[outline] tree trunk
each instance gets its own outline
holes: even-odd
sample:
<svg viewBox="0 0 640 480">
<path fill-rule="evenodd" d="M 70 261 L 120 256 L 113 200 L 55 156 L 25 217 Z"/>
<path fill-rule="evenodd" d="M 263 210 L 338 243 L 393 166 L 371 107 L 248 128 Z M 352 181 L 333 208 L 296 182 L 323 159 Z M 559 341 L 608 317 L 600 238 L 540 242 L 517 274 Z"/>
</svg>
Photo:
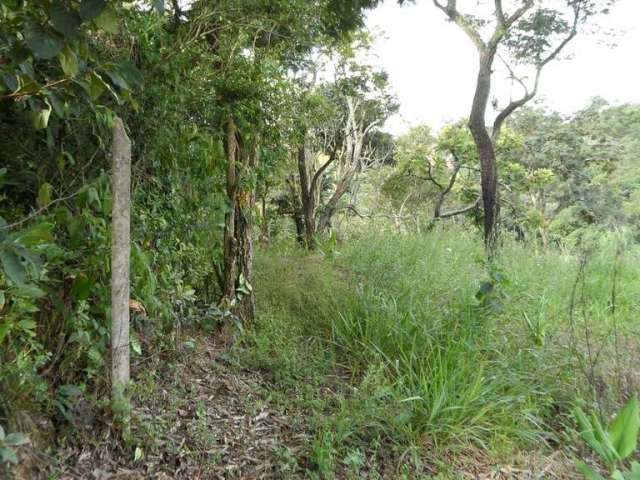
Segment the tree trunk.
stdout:
<svg viewBox="0 0 640 480">
<path fill-rule="evenodd" d="M 317 230 L 319 232 L 323 232 L 330 227 L 332 218 L 336 211 L 339 203 L 342 198 L 347 192 L 356 173 L 356 169 L 352 169 L 345 174 L 339 181 L 335 191 L 324 207 L 318 221 Z"/>
<path fill-rule="evenodd" d="M 485 116 L 491 85 L 491 70 L 496 50 L 488 50 L 480 53 L 480 64 L 475 93 L 469 121 L 469 127 L 479 154 L 481 171 L 481 180 L 482 198 L 484 210 L 484 236 L 485 244 L 490 256 L 494 253 L 497 241 L 499 212 L 498 182 L 495 149 L 492 139 L 486 127 Z"/>
<path fill-rule="evenodd" d="M 270 228 L 268 215 L 267 204 L 267 199 L 268 191 L 265 191 L 261 198 L 261 220 L 259 241 L 264 245 L 268 245 L 271 243 Z"/>
<path fill-rule="evenodd" d="M 299 148 L 298 155 L 298 164 L 302 210 L 302 215 L 304 222 L 305 241 L 307 248 L 312 249 L 315 247 L 316 224 L 315 215 L 315 193 L 311 188 L 311 176 L 305 147 L 304 145 Z"/>
<path fill-rule="evenodd" d="M 257 154 L 255 149 L 247 150 L 243 142 L 239 131 L 233 120 L 229 119 L 225 125 L 225 152 L 227 159 L 227 198 L 229 205 L 229 209 L 225 216 L 225 224 L 223 246 L 224 261 L 223 284 L 223 305 L 231 307 L 242 320 L 251 320 L 255 312 L 255 297 L 252 285 L 253 277 L 253 258 L 252 225 L 250 214 L 255 202 L 255 192 L 249 188 L 242 187 L 241 177 L 257 165 Z"/>
<path fill-rule="evenodd" d="M 305 227 L 300 199 L 296 186 L 294 175 L 291 174 L 286 181 L 289 191 L 289 197 L 291 208 L 291 214 L 296 230 L 296 240 L 302 247 L 306 246 Z"/>
<path fill-rule="evenodd" d="M 113 128 L 112 163 L 112 190 L 113 194 L 112 215 L 111 288 L 111 318 L 112 322 L 111 355 L 111 374 L 112 392 L 115 397 L 130 380 L 129 343 L 129 292 L 130 270 L 130 213 L 131 155 L 131 143 L 126 133 L 123 123 L 120 118 L 115 117 Z"/>
</svg>

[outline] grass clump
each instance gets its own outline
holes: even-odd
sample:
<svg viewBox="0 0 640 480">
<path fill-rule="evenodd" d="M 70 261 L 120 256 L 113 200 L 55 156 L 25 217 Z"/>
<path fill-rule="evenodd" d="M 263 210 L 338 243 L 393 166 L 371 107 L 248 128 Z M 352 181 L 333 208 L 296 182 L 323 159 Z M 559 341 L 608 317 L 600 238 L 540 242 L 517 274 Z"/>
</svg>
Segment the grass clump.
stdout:
<svg viewBox="0 0 640 480">
<path fill-rule="evenodd" d="M 310 446 L 311 462 L 324 478 L 341 469 L 363 473 L 389 461 L 389 454 L 418 469 L 424 450 L 465 448 L 472 444 L 500 456 L 515 450 L 559 440 L 558 433 L 578 397 L 591 398 L 596 374 L 604 384 L 611 375 L 612 362 L 592 368 L 594 377 L 589 379 L 583 339 L 576 332 L 592 329 L 592 343 L 597 338 L 603 353 L 611 346 L 611 255 L 614 242 L 604 239 L 599 253 L 590 255 L 588 271 L 580 282 L 581 255 L 507 242 L 499 259 L 488 270 L 480 237 L 451 228 L 419 236 L 399 236 L 386 233 L 366 234 L 324 255 L 321 251 L 312 255 L 280 247 L 260 252 L 257 266 L 260 316 L 256 325 L 246 334 L 248 348 L 242 352 L 244 361 L 273 373 L 274 380 L 286 391 L 305 392 L 295 397 L 309 413 L 316 435 Z M 629 281 L 637 272 L 637 254 L 626 251 L 626 262 L 617 261 L 617 321 L 622 331 L 638 312 L 632 300 L 638 289 Z M 582 312 L 570 314 L 569 305 L 573 297 L 574 310 Z"/>
</svg>

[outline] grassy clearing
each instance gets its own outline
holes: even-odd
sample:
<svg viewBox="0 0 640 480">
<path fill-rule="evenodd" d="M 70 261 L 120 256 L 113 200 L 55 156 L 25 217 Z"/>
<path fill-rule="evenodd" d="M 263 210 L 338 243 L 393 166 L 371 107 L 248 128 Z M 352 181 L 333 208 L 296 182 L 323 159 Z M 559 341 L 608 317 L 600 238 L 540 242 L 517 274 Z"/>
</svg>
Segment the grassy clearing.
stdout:
<svg viewBox="0 0 640 480">
<path fill-rule="evenodd" d="M 616 373 L 627 371 L 621 359 L 612 355 L 616 348 L 631 348 L 626 340 L 637 322 L 639 286 L 634 280 L 640 264 L 637 251 L 619 250 L 619 237 L 603 239 L 581 267 L 580 255 L 535 249 L 532 245 L 508 243 L 488 275 L 479 238 L 456 229 L 420 236 L 366 234 L 342 247 L 307 256 L 291 246 L 280 245 L 260 253 L 258 261 L 259 321 L 246 335 L 240 361 L 268 372 L 281 388 L 283 402 L 294 402 L 310 413 L 306 420 L 315 432 L 309 451 L 315 474 L 328 478 L 342 469 L 357 475 L 393 468 L 397 476 L 427 473 L 438 452 L 477 447 L 494 458 L 514 456 L 517 450 L 563 442 L 571 408 L 577 401 L 606 409 L 638 385 Z"/>
</svg>

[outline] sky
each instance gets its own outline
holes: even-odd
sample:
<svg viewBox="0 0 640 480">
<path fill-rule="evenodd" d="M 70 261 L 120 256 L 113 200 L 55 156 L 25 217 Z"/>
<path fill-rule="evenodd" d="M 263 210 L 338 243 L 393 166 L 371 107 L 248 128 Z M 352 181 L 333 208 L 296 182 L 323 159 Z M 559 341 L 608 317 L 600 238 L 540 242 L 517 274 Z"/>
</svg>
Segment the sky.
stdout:
<svg viewBox="0 0 640 480">
<path fill-rule="evenodd" d="M 426 124 L 437 130 L 444 124 L 468 116 L 475 85 L 477 70 L 477 54 L 474 46 L 456 25 L 446 21 L 443 13 L 435 8 L 431 0 L 416 0 L 415 4 L 399 7 L 396 0 L 385 0 L 383 4 L 368 14 L 367 23 L 369 29 L 380 34 L 374 44 L 375 63 L 388 72 L 392 88 L 400 101 L 400 113 L 386 122 L 385 129 L 394 134 L 401 134 L 413 125 Z M 597 22 L 603 31 L 615 32 L 614 38 L 599 34 L 584 34 L 575 38 L 565 51 L 564 57 L 547 65 L 543 71 L 536 101 L 562 113 L 569 114 L 585 106 L 591 97 L 600 96 L 613 103 L 640 102 L 640 0 L 619 0 L 609 15 L 599 17 Z M 495 72 L 493 90 L 503 106 L 512 94 L 515 99 L 521 91 L 507 79 L 503 72 Z M 477 4 L 479 0 L 461 0 L 460 5 Z M 608 45 L 613 41 L 617 46 Z"/>
</svg>

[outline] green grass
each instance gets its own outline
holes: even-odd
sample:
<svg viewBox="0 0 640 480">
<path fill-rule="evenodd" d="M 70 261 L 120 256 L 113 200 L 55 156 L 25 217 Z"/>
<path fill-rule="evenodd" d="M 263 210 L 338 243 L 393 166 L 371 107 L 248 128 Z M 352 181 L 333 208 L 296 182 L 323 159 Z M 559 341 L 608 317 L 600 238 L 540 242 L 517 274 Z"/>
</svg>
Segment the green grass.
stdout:
<svg viewBox="0 0 640 480">
<path fill-rule="evenodd" d="M 489 280 L 480 238 L 470 233 L 451 228 L 420 236 L 367 233 L 341 246 L 311 255 L 283 245 L 258 253 L 257 286 L 260 315 L 256 324 L 246 335 L 241 361 L 271 373 L 275 382 L 289 395 L 285 401 L 295 401 L 310 412 L 316 435 L 310 446 L 312 463 L 321 476 L 328 478 L 338 469 L 365 471 L 386 460 L 380 456 L 390 446 L 396 458 L 415 458 L 411 464 L 417 468 L 425 446 L 450 449 L 473 444 L 496 454 L 527 448 L 557 438 L 576 399 L 600 393 L 589 386 L 581 372 L 587 355 L 584 344 L 586 324 L 593 346 L 603 347 L 596 368 L 599 382 L 608 385 L 605 397 L 619 401 L 612 386 L 612 329 L 611 288 L 614 268 L 618 264 L 615 325 L 621 333 L 632 329 L 638 313 L 634 300 L 640 293 L 636 279 L 639 262 L 636 248 L 625 250 L 621 261 L 614 262 L 619 238 L 602 238 L 597 252 L 589 254 L 583 282 L 577 288 L 573 335 L 569 307 L 579 265 L 578 255 L 507 241 L 493 268 L 494 288 L 483 300 L 475 297 L 483 282 Z M 340 381 L 334 380 L 336 371 L 343 372 Z M 323 393 L 329 382 L 331 395 Z"/>
</svg>

